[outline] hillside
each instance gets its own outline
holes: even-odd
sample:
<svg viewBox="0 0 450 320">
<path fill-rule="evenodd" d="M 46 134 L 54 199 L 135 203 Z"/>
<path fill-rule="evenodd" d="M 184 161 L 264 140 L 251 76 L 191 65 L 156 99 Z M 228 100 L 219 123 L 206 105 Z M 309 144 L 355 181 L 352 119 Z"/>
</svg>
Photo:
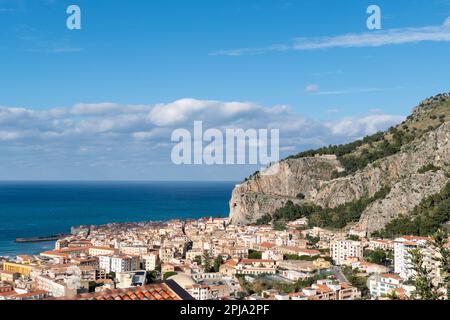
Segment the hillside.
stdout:
<svg viewBox="0 0 450 320">
<path fill-rule="evenodd" d="M 440 94 L 422 102 L 404 122 L 388 130 L 345 145 L 331 146 L 294 155 L 276 164 L 277 173 L 273 175 L 256 173 L 235 188 L 230 203 L 230 214 L 233 223 L 264 223 L 272 221 L 281 224 L 287 220 L 307 215 L 313 225 L 337 228 L 354 226 L 370 233 L 383 230 L 388 224 L 400 217 L 404 219 L 416 211 L 422 201 L 442 191 L 449 182 L 450 162 L 450 94 Z"/>
</svg>

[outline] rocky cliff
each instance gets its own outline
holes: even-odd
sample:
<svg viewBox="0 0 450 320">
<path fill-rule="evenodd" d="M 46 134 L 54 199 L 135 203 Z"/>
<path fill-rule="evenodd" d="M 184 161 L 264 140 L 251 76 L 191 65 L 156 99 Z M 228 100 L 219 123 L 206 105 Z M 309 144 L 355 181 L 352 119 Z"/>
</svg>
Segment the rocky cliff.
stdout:
<svg viewBox="0 0 450 320">
<path fill-rule="evenodd" d="M 290 200 L 296 204 L 309 203 L 326 208 L 332 208 L 365 197 L 371 197 L 383 188 L 388 187 L 390 191 L 385 198 L 372 203 L 361 214 L 359 226 L 369 233 L 381 229 L 389 222 L 400 215 L 406 215 L 425 198 L 441 191 L 449 180 L 450 144 L 450 95 L 439 95 L 421 103 L 407 120 L 394 129 L 385 133 L 382 139 L 383 144 L 392 139 L 393 134 L 400 130 L 413 136 L 411 140 L 401 146 L 398 151 L 388 156 L 381 157 L 355 172 L 336 176 L 336 174 L 344 170 L 339 157 L 328 155 L 291 158 L 281 161 L 273 167 L 271 174 L 257 173 L 234 189 L 230 203 L 230 214 L 232 223 L 254 223 L 257 219 L 282 207 Z M 373 147 L 373 143 L 359 146 L 350 154 L 356 157 L 361 154 L 361 150 Z M 420 170 L 431 165 L 434 170 Z"/>
</svg>

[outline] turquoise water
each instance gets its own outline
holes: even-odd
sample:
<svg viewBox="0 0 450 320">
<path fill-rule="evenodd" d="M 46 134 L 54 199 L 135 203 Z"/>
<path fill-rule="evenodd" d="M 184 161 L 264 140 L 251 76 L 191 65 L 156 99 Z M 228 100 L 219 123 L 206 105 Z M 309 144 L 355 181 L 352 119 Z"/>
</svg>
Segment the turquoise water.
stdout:
<svg viewBox="0 0 450 320">
<path fill-rule="evenodd" d="M 131 222 L 165 220 L 176 218 L 197 218 L 209 216 L 220 217 L 228 216 L 228 202 L 235 183 L 231 182 L 0 182 L 0 256 L 5 256 L 19 254 L 35 254 L 41 251 L 53 248 L 54 242 L 23 244 L 17 244 L 13 241 L 19 237 L 42 236 L 70 232 L 70 227 L 85 224 L 103 224 L 113 222 Z"/>
</svg>

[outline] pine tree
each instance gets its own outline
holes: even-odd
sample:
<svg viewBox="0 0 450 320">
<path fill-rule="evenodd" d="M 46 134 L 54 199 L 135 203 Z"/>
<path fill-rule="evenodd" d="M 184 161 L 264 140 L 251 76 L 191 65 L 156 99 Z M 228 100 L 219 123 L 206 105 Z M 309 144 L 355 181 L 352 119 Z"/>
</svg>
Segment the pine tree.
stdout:
<svg viewBox="0 0 450 320">
<path fill-rule="evenodd" d="M 221 264 L 222 266 L 223 260 L 223 259 L 221 255 L 220 255 L 214 260 L 214 264 L 213 268 L 215 272 L 219 272 L 220 268 Z"/>
<path fill-rule="evenodd" d="M 208 251 L 206 250 L 205 250 L 202 257 L 203 261 L 204 268 L 204 272 L 210 272 L 211 270 L 212 264 L 211 257 Z"/>
<path fill-rule="evenodd" d="M 416 248 L 409 251 L 410 268 L 413 272 L 413 276 L 411 278 L 412 282 L 414 283 L 415 289 L 411 297 L 412 299 L 423 300 L 433 300 L 437 299 L 435 292 L 433 283 L 431 277 L 429 276 L 430 270 L 424 266 L 424 258 L 420 248 Z"/>
<path fill-rule="evenodd" d="M 446 233 L 442 230 L 438 230 L 433 236 L 433 239 L 431 243 L 437 255 L 436 256 L 435 261 L 439 264 L 440 268 L 440 274 L 442 281 L 440 285 L 443 292 L 446 292 L 447 299 L 450 299 L 450 251 L 448 247 L 447 248 L 448 241 Z"/>
<path fill-rule="evenodd" d="M 449 253 L 446 247 L 447 240 L 444 232 L 440 230 L 433 235 L 433 240 L 429 242 L 436 257 L 432 258 L 440 264 L 441 274 L 443 281 L 435 282 L 430 275 L 431 271 L 424 264 L 424 257 L 422 252 L 422 248 L 416 248 L 409 251 L 409 257 L 411 270 L 413 271 L 413 275 L 410 280 L 414 283 L 415 289 L 412 296 L 413 299 L 428 300 L 439 300 L 444 298 L 444 291 L 447 290 L 447 298 L 448 296 L 449 278 L 448 274 L 449 268 Z"/>
</svg>

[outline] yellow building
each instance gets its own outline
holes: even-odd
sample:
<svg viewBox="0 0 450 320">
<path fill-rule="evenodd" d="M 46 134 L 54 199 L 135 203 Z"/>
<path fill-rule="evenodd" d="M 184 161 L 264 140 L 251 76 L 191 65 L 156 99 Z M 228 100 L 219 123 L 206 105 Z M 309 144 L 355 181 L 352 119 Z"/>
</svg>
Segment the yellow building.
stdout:
<svg viewBox="0 0 450 320">
<path fill-rule="evenodd" d="M 16 263 L 8 262 L 4 262 L 3 266 L 3 270 L 15 273 L 18 273 L 24 276 L 30 276 L 31 272 L 32 271 L 34 267 L 33 265 L 29 265 Z"/>
</svg>

